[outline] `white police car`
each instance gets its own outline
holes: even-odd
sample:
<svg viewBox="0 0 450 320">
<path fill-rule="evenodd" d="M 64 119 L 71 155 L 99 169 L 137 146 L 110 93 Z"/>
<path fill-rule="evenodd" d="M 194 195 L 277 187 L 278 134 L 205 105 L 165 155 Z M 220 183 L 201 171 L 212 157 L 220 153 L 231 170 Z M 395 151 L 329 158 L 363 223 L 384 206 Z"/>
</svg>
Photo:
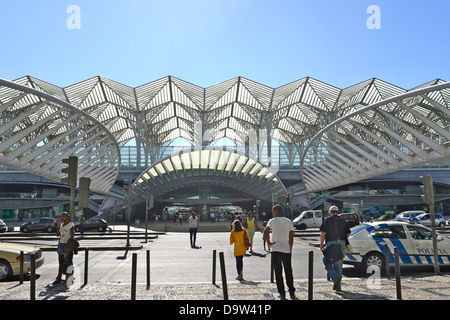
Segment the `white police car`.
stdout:
<svg viewBox="0 0 450 320">
<path fill-rule="evenodd" d="M 378 268 L 385 270 L 384 244 L 388 244 L 388 250 L 389 254 L 394 254 L 394 247 L 399 247 L 400 263 L 404 265 L 434 265 L 432 233 L 431 229 L 419 224 L 396 221 L 391 221 L 385 221 L 375 222 L 371 224 L 361 225 L 351 229 L 351 235 L 348 239 L 353 249 L 353 253 L 347 254 L 344 258 L 344 263 L 353 265 L 360 268 L 361 272 L 365 273 Z M 439 254 L 439 264 L 443 264 L 450 265 L 450 239 L 438 233 L 437 234 L 437 242 Z M 394 264 L 394 257 L 393 255 L 389 257 L 389 264 Z"/>
</svg>

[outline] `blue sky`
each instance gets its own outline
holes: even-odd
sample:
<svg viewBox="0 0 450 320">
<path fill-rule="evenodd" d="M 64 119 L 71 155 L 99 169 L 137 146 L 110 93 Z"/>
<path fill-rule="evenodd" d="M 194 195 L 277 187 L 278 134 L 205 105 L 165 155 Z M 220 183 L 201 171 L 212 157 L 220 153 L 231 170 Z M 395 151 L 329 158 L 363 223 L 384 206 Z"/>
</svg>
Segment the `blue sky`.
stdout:
<svg viewBox="0 0 450 320">
<path fill-rule="evenodd" d="M 22 0 L 8 1 L 0 1 L 0 26 L 2 33 L 0 44 L 0 77 L 11 80 L 29 75 L 63 87 L 100 75 L 134 87 L 170 75 L 203 87 L 207 87 L 237 76 L 241 76 L 271 87 L 278 87 L 304 77 L 309 76 L 340 88 L 344 88 L 370 78 L 376 77 L 406 89 L 414 87 L 437 78 L 450 81 L 450 1 L 444 0 L 411 1 L 395 0 L 271 0 L 95 0 Z M 380 29 L 369 29 L 365 23 L 372 15 L 366 11 L 371 4 L 380 7 Z M 80 8 L 80 29 L 69 29 L 65 23 L 73 16 L 66 10 L 72 4 Z"/>
</svg>

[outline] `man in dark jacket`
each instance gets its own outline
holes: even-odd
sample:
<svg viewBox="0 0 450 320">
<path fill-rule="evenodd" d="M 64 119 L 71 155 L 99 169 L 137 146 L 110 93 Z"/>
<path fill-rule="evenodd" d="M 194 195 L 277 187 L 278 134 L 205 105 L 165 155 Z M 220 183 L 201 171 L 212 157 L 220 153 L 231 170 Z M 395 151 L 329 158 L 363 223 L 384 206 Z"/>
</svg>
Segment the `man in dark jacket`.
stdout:
<svg viewBox="0 0 450 320">
<path fill-rule="evenodd" d="M 343 256 L 345 251 L 346 240 L 350 235 L 350 230 L 346 222 L 338 216 L 339 212 L 338 208 L 332 205 L 329 209 L 330 217 L 327 218 L 320 228 L 321 233 L 320 238 L 320 250 L 323 251 L 324 247 L 324 240 L 327 246 L 334 244 L 338 244 L 341 245 Z M 342 291 L 341 288 L 342 273 L 343 259 L 335 262 L 330 262 L 327 258 L 323 257 L 323 262 L 328 275 L 334 283 L 333 290 Z"/>
</svg>

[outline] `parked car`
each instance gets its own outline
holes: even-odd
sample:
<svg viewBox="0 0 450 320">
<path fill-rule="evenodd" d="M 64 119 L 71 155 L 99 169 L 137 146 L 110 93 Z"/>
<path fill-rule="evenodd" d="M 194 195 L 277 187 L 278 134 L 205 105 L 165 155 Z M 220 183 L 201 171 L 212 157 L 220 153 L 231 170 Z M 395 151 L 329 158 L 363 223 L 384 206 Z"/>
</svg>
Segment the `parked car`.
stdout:
<svg viewBox="0 0 450 320">
<path fill-rule="evenodd" d="M 324 215 L 323 215 L 321 210 L 306 210 L 308 211 L 303 211 L 300 215 L 293 220 L 293 224 L 296 229 L 304 230 L 307 228 L 316 228 L 320 227 L 324 219 Z"/>
<path fill-rule="evenodd" d="M 349 228 L 351 228 L 359 224 L 360 223 L 358 215 L 354 213 L 342 213 L 338 215 L 344 220 L 345 220 Z"/>
<path fill-rule="evenodd" d="M 108 224 L 106 220 L 99 218 L 91 218 L 86 220 L 84 231 L 95 230 L 102 232 L 106 231 L 108 227 Z M 75 231 L 78 232 L 80 231 L 80 226 L 79 222 L 75 222 Z"/>
<path fill-rule="evenodd" d="M 382 215 L 378 218 L 373 221 L 386 221 L 393 220 L 396 216 L 396 215 L 392 213 L 387 213 L 389 214 L 384 214 Z"/>
<path fill-rule="evenodd" d="M 57 223 L 56 219 L 48 217 L 42 217 L 34 220 L 30 222 L 23 223 L 20 227 L 20 231 L 24 232 L 25 233 L 36 231 L 46 232 L 50 233 L 52 232 L 56 232 L 57 228 Z"/>
<path fill-rule="evenodd" d="M 419 223 L 429 227 L 431 227 L 431 214 L 429 213 L 425 213 L 415 217 L 418 221 Z M 445 218 L 439 213 L 435 213 L 435 223 L 436 227 L 443 228 L 445 228 L 446 222 Z"/>
<path fill-rule="evenodd" d="M 35 253 L 36 261 L 36 269 L 42 266 L 45 259 L 43 254 L 39 247 L 30 246 L 21 244 L 11 243 L 4 242 L 0 241 L 0 281 L 7 280 L 12 277 L 20 274 L 20 251 L 24 251 L 24 273 L 30 272 L 30 266 L 31 254 Z"/>
<path fill-rule="evenodd" d="M 356 227 L 351 230 L 351 235 L 348 240 L 353 249 L 353 252 L 344 256 L 344 264 L 348 264 L 356 266 L 363 273 L 370 273 L 377 269 L 385 270 L 386 266 L 386 262 L 384 254 L 384 244 L 388 245 L 389 253 L 394 253 L 394 247 L 399 247 L 400 261 L 401 266 L 420 266 L 433 264 L 433 250 L 432 231 L 427 227 L 417 224 L 391 220 L 392 221 L 382 221 Z M 438 233 L 437 234 L 437 240 L 440 264 L 450 265 L 450 260 L 447 256 L 450 252 L 450 239 Z M 389 265 L 394 265 L 394 256 L 390 254 L 389 259 Z"/>
<path fill-rule="evenodd" d="M 4 232 L 8 231 L 8 228 L 5 222 L 1 219 L 0 220 L 0 233 L 4 233 Z"/>
<path fill-rule="evenodd" d="M 413 210 L 409 211 L 404 211 L 398 214 L 394 219 L 397 220 L 410 220 L 410 218 L 414 218 L 419 215 L 425 213 L 425 211 L 423 210 Z"/>
</svg>

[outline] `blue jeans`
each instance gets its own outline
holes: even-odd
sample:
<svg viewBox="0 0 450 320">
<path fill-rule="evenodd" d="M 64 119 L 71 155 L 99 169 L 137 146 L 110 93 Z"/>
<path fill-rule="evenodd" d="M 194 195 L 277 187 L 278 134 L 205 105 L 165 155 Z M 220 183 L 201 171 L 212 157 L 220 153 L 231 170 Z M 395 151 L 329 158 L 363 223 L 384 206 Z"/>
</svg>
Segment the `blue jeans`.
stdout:
<svg viewBox="0 0 450 320">
<path fill-rule="evenodd" d="M 328 275 L 334 283 L 339 279 L 342 278 L 342 272 L 343 260 L 340 260 L 334 263 L 330 263 L 325 257 L 323 257 L 323 261 L 326 272 L 327 271 Z M 342 248 L 343 253 L 345 253 L 345 241 L 340 240 L 340 241 L 335 240 L 337 241 L 331 241 L 327 242 L 327 245 L 334 244 L 340 244 Z M 341 289 L 340 283 L 339 285 L 339 289 Z"/>
</svg>

